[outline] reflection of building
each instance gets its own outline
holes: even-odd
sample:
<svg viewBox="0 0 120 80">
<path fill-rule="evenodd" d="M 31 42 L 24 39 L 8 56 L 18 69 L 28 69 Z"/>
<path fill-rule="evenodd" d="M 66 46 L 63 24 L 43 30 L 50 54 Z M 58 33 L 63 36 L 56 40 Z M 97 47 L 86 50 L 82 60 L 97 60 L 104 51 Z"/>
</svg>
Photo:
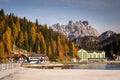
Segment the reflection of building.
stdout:
<svg viewBox="0 0 120 80">
<path fill-rule="evenodd" d="M 92 62 L 99 61 L 104 61 L 105 59 L 105 52 L 103 51 L 87 51 L 83 49 L 82 49 L 78 51 L 78 56 L 80 59 L 80 61 L 94 61 Z"/>
<path fill-rule="evenodd" d="M 46 54 L 31 54 L 28 56 L 30 63 L 43 63 L 48 61 L 48 58 Z"/>
</svg>

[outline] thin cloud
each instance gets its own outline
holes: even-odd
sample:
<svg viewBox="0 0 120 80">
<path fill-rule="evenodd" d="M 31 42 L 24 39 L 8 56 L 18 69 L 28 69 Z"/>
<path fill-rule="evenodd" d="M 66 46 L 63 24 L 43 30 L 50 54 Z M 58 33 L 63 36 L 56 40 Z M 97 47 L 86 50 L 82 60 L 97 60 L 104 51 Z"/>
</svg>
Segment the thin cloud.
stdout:
<svg viewBox="0 0 120 80">
<path fill-rule="evenodd" d="M 82 8 L 95 9 L 106 9 L 115 8 L 118 7 L 116 8 L 120 7 L 120 3 L 119 5 L 120 1 L 120 0 L 58 0 L 60 1 L 54 0 L 48 0 L 51 1 L 53 2 L 51 3 L 58 4 L 70 7 Z"/>
</svg>

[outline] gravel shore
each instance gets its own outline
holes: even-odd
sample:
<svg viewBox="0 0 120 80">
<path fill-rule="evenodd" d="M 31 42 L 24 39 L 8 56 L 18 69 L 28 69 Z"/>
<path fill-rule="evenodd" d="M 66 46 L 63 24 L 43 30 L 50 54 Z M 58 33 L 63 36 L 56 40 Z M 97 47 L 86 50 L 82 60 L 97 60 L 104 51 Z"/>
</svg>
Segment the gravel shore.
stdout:
<svg viewBox="0 0 120 80">
<path fill-rule="evenodd" d="M 41 69 L 25 68 L 20 68 L 19 71 L 18 71 L 14 74 L 10 75 L 7 77 L 1 80 L 120 80 L 120 70 L 86 70 L 70 69 Z"/>
</svg>

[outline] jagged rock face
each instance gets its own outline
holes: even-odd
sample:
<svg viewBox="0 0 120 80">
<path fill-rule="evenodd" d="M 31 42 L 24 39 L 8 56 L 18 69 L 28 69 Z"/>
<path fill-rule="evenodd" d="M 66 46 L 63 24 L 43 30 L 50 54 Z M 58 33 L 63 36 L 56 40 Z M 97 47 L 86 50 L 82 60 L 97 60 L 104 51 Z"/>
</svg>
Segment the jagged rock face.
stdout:
<svg viewBox="0 0 120 80">
<path fill-rule="evenodd" d="M 103 33 L 98 37 L 102 40 L 106 39 L 117 33 L 114 32 L 112 31 L 107 31 Z"/>
<path fill-rule="evenodd" d="M 99 36 L 99 34 L 97 30 L 90 26 L 88 21 L 82 21 L 84 22 L 79 21 L 75 22 L 71 21 L 69 21 L 67 25 L 60 25 L 59 23 L 52 25 L 52 28 L 53 30 L 63 34 L 67 37 L 73 40 L 73 39 L 78 37 L 81 36 L 81 37 L 88 36 Z"/>
</svg>

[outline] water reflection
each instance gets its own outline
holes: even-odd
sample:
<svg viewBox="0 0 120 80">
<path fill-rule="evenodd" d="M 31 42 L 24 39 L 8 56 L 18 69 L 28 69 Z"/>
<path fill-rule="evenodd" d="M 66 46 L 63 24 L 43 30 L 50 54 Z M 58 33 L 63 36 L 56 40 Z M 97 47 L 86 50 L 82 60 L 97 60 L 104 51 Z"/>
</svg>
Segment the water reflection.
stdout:
<svg viewBox="0 0 120 80">
<path fill-rule="evenodd" d="M 120 64 L 107 64 L 106 67 L 107 70 L 120 70 Z"/>
<path fill-rule="evenodd" d="M 81 65 L 77 65 L 67 66 L 64 68 L 68 69 L 91 69 L 104 70 L 120 70 L 120 64 L 79 64 Z"/>
</svg>

